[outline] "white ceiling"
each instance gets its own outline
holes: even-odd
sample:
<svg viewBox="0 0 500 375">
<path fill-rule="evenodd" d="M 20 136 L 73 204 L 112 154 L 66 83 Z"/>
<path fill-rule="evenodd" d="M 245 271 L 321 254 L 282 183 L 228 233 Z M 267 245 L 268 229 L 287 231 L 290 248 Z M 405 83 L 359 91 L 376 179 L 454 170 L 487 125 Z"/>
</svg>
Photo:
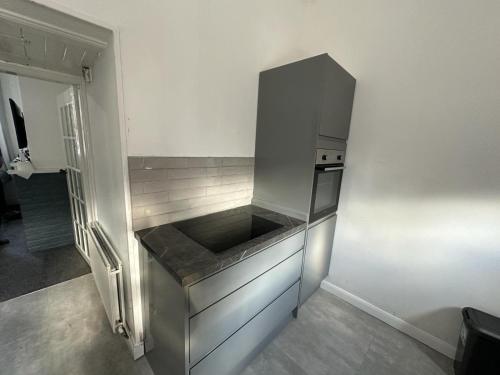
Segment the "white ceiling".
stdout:
<svg viewBox="0 0 500 375">
<path fill-rule="evenodd" d="M 92 66 L 99 54 L 108 45 L 105 41 L 72 32 L 57 26 L 22 17 L 10 12 L 0 10 L 0 60 L 52 70 L 80 76 L 82 66 Z"/>
</svg>

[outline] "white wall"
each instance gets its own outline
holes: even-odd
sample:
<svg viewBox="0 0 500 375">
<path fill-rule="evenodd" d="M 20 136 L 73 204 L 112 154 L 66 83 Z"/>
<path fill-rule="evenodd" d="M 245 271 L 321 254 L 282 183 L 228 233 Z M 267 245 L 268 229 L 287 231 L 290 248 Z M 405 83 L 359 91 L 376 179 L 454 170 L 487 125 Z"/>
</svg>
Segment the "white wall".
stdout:
<svg viewBox="0 0 500 375">
<path fill-rule="evenodd" d="M 69 85 L 62 84 L 24 77 L 19 77 L 19 83 L 22 99 L 24 116 L 29 149 L 32 163 L 36 170 L 55 171 L 66 168 L 66 159 L 62 131 L 58 115 L 57 96 L 69 88 Z"/>
<path fill-rule="evenodd" d="M 11 97 L 22 105 L 20 94 L 19 85 L 16 77 L 6 74 L 0 73 L 0 148 L 4 163 L 2 167 L 4 169 L 8 168 L 9 163 L 17 154 L 17 142 L 15 134 L 11 109 L 8 99 Z M 12 180 L 4 182 L 3 187 L 4 195 L 7 205 L 16 205 L 19 203 L 17 197 L 15 186 Z"/>
<path fill-rule="evenodd" d="M 2 147 L 7 147 L 10 159 L 15 158 L 18 154 L 18 146 L 16 132 L 9 100 L 11 97 L 21 109 L 23 106 L 18 77 L 10 74 L 0 73 L 0 87 L 2 91 L 3 108 L 5 121 L 5 124 L 2 124 L 2 129 L 5 143 Z M 6 157 L 7 164 L 9 160 Z"/>
<path fill-rule="evenodd" d="M 20 77 L 10 74 L 0 73 L 0 86 L 2 93 L 3 108 L 5 127 L 2 123 L 5 145 L 0 138 L 0 146 L 3 152 L 7 148 L 11 159 L 18 155 L 18 146 L 15 128 L 8 98 L 14 99 L 23 112 L 31 159 L 35 169 L 48 171 L 61 169 L 66 167 L 64 144 L 62 133 L 58 117 L 57 96 L 70 86 L 57 83 L 24 77 Z"/>
<path fill-rule="evenodd" d="M 7 142 L 10 142 L 9 124 L 7 118 L 7 112 L 5 109 L 5 104 L 3 96 L 2 84 L 0 75 L 0 149 L 4 160 L 7 164 L 10 159 L 10 150 Z"/>
<path fill-rule="evenodd" d="M 459 308 L 470 305 L 500 316 L 500 301 L 498 287 L 500 283 L 500 175 L 499 171 L 500 149 L 500 29 L 498 25 L 500 6 L 498 1 L 421 1 L 317 0 L 308 10 L 304 47 L 311 54 L 327 51 L 358 79 L 347 157 L 348 166 L 343 183 L 330 277 L 334 284 L 407 321 L 452 345 L 456 345 L 460 319 Z"/>
<path fill-rule="evenodd" d="M 302 56 L 298 48 L 302 16 L 302 0 L 214 1 L 195 0 L 132 1 L 67 0 L 61 3 L 73 10 L 89 14 L 119 27 L 122 47 L 124 95 L 128 129 L 128 154 L 134 156 L 253 156 L 254 152 L 258 71 Z"/>
</svg>

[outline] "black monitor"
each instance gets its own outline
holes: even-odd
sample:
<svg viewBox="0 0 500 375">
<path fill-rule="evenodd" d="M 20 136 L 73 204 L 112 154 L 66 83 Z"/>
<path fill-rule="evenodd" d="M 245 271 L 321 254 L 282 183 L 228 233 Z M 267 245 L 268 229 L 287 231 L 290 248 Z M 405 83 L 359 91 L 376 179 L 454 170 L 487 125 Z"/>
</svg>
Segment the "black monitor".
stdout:
<svg viewBox="0 0 500 375">
<path fill-rule="evenodd" d="M 9 98 L 9 101 L 11 109 L 15 127 L 18 144 L 19 149 L 25 149 L 28 145 L 24 117 L 21 109 L 13 99 Z"/>
</svg>

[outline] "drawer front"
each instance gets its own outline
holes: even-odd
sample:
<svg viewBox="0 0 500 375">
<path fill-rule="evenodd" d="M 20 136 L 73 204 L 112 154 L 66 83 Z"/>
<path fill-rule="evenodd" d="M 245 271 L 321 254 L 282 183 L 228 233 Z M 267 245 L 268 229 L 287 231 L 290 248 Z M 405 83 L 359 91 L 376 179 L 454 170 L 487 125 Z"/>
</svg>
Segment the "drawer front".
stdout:
<svg viewBox="0 0 500 375">
<path fill-rule="evenodd" d="M 302 231 L 274 245 L 273 245 L 254 255 L 196 284 L 189 288 L 190 316 L 192 316 L 236 290 L 265 272 L 304 247 L 305 231 Z"/>
<path fill-rule="evenodd" d="M 235 375 L 240 373 L 243 369 L 263 348 L 278 332 L 284 323 L 291 317 L 291 313 L 297 305 L 298 294 L 299 290 L 299 283 L 297 282 L 270 305 L 259 314 L 251 320 L 232 336 L 190 370 L 190 375 Z"/>
<path fill-rule="evenodd" d="M 301 250 L 248 284 L 230 294 L 220 301 L 190 319 L 190 362 L 195 363 L 225 340 L 291 286 L 300 279 L 303 255 L 303 250 Z"/>
</svg>

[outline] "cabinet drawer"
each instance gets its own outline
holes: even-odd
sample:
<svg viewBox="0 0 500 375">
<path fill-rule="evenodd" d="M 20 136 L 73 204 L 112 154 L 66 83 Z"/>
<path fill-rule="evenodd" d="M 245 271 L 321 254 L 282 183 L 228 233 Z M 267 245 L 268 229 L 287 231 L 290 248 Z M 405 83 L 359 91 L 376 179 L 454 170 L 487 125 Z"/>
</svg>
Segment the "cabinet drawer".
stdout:
<svg viewBox="0 0 500 375">
<path fill-rule="evenodd" d="M 299 250 L 303 248 L 304 243 L 305 231 L 302 231 L 278 243 L 273 245 L 250 257 L 196 284 L 189 288 L 189 314 L 192 316 L 241 287 L 273 267 Z"/>
<path fill-rule="evenodd" d="M 299 288 L 299 283 L 297 282 L 259 314 L 251 320 L 226 341 L 190 370 L 190 375 L 232 375 L 239 374 L 248 363 L 278 331 L 291 315 L 297 304 Z"/>
<path fill-rule="evenodd" d="M 195 363 L 225 340 L 292 285 L 300 279 L 303 254 L 303 249 L 262 275 L 190 319 L 190 363 Z"/>
</svg>

